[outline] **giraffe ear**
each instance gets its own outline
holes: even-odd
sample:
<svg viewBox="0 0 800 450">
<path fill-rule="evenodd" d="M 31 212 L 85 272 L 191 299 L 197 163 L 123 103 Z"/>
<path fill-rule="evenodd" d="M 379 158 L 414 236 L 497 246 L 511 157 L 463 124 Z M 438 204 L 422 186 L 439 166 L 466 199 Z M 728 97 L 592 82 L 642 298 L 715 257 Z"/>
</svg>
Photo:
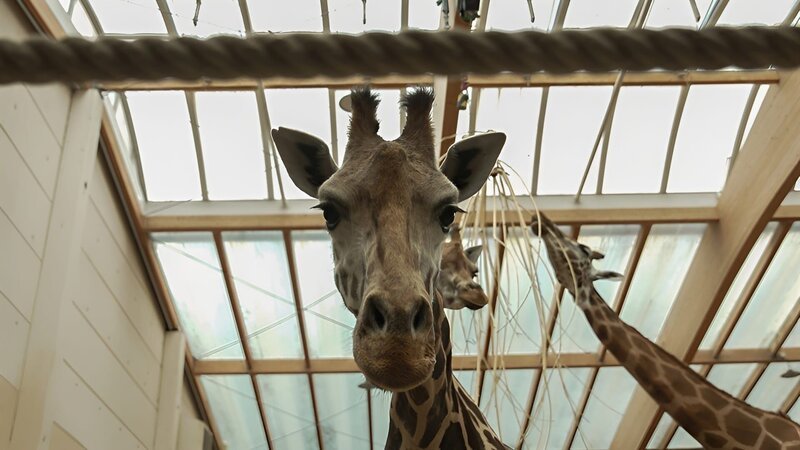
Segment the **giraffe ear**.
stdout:
<svg viewBox="0 0 800 450">
<path fill-rule="evenodd" d="M 482 252 L 482 245 L 476 245 L 478 246 L 473 246 L 463 250 L 467 257 L 473 264 L 477 264 L 479 258 Z"/>
<path fill-rule="evenodd" d="M 441 170 L 447 177 L 459 190 L 459 201 L 465 200 L 472 196 L 484 185 L 494 166 L 505 142 L 506 134 L 498 132 L 491 132 L 473 136 L 462 140 L 452 145 L 448 150 L 446 158 L 441 166 Z"/>
<path fill-rule="evenodd" d="M 313 198 L 317 198 L 318 188 L 338 169 L 330 154 L 328 147 L 323 141 L 316 137 L 303 132 L 287 128 L 280 127 L 272 130 L 272 136 L 279 154 L 291 179 L 298 188 Z"/>
</svg>

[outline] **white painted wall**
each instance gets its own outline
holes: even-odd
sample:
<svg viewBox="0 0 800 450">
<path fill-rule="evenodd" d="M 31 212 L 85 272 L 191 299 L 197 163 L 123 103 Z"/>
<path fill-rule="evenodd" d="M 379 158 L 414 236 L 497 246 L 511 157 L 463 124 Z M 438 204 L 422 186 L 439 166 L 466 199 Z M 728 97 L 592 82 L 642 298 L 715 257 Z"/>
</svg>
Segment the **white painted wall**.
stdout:
<svg viewBox="0 0 800 450">
<path fill-rule="evenodd" d="M 163 321 L 151 292 L 134 243 L 100 154 L 95 159 L 86 175 L 88 195 L 76 244 L 62 268 L 68 277 L 61 295 L 56 346 L 49 350 L 55 355 L 46 402 L 48 412 L 41 431 L 48 449 L 152 449 L 155 438 L 165 331 Z M 19 428 L 19 406 L 25 397 L 20 392 L 24 377 L 29 376 L 31 332 L 41 295 L 40 275 L 49 245 L 48 236 L 60 172 L 67 130 L 86 117 L 70 117 L 74 94 L 61 85 L 31 86 L 20 84 L 0 87 L 0 450 L 8 448 L 13 428 Z M 13 2 L 0 2 L 0 37 L 16 39 L 31 34 Z M 196 415 L 189 394 L 182 392 L 183 414 Z"/>
</svg>

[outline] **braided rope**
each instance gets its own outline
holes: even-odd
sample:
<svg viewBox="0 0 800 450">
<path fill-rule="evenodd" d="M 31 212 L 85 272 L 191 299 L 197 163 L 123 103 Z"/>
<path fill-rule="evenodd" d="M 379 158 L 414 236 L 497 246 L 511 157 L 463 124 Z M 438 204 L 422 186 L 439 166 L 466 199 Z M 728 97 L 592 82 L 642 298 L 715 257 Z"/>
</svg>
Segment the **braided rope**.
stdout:
<svg viewBox="0 0 800 450">
<path fill-rule="evenodd" d="M 655 69 L 678 70 L 735 67 L 746 69 L 773 67 L 792 68 L 800 66 L 800 28 L 747 27 L 743 28 L 714 28 L 698 31 L 684 29 L 650 30 L 624 30 L 612 29 L 574 30 L 545 33 L 530 31 L 511 33 L 424 32 L 412 31 L 398 34 L 370 33 L 358 36 L 317 34 L 261 35 L 244 39 L 224 36 L 201 40 L 193 38 L 160 39 L 144 38 L 128 41 L 107 38 L 91 41 L 79 38 L 68 38 L 58 41 L 38 38 L 20 42 L 0 40 L 0 83 L 21 82 L 39 83 L 55 81 L 71 82 L 176 79 L 182 80 L 283 77 L 304 78 L 317 76 L 342 77 L 356 74 L 365 76 L 435 74 L 440 75 L 549 72 L 558 74 L 578 71 L 603 72 L 621 69 L 636 71 Z"/>
</svg>

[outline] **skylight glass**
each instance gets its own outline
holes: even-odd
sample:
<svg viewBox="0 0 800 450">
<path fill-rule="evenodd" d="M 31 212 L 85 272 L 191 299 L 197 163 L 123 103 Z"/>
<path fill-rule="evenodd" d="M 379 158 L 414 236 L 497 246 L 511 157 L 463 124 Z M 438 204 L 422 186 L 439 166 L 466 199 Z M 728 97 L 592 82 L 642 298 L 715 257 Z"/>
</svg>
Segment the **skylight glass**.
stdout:
<svg viewBox="0 0 800 450">
<path fill-rule="evenodd" d="M 197 0 L 170 0 L 169 5 L 178 33 L 182 35 L 205 37 L 222 34 L 241 36 L 245 34 L 241 13 L 237 0 L 222 0 L 208 1 L 200 3 L 196 26 L 193 21 L 198 5 Z"/>
<path fill-rule="evenodd" d="M 247 2 L 253 29 L 257 32 L 323 32 L 323 26 L 321 4 L 320 0 L 293 0 L 290 7 L 282 0 L 248 0 Z"/>
<path fill-rule="evenodd" d="M 564 28 L 610 27 L 627 27 L 630 22 L 637 4 L 639 0 L 571 0 L 568 7 L 565 21 Z"/>
<path fill-rule="evenodd" d="M 257 232 L 238 232 L 224 233 L 223 238 L 239 302 L 241 306 L 253 358 L 302 358 L 303 354 L 295 304 L 293 297 L 285 247 L 282 233 L 273 231 L 261 231 Z"/>
<path fill-rule="evenodd" d="M 770 223 L 762 233 L 746 259 L 742 265 L 717 312 L 713 321 L 709 327 L 700 346 L 700 349 L 712 349 L 718 338 L 724 325 L 728 322 L 731 311 L 739 300 L 745 286 L 751 277 L 758 261 L 763 255 L 767 246 L 771 239 L 777 226 L 777 223 Z"/>
<path fill-rule="evenodd" d="M 794 0 L 773 0 L 766 2 L 755 2 L 748 0 L 729 0 L 716 25 L 777 25 L 781 23 L 787 15 L 795 2 Z"/>
<path fill-rule="evenodd" d="M 313 374 L 319 416 L 324 445 L 326 449 L 338 449 L 369 450 L 369 418 L 367 408 L 367 391 L 359 386 L 364 380 L 364 376 L 359 373 L 338 373 L 334 374 Z M 377 442 L 385 440 L 388 427 L 381 430 L 377 429 L 372 433 Z M 385 417 L 388 425 L 388 411 L 389 407 L 388 403 L 384 406 L 379 406 L 377 411 Z M 388 394 L 372 389 L 379 395 L 389 398 Z M 373 401 L 373 412 L 376 407 Z M 376 444 L 376 448 L 383 447 Z"/>
<path fill-rule="evenodd" d="M 769 90 L 770 86 L 766 85 L 760 85 L 754 87 L 758 90 L 750 113 L 745 127 L 745 131 L 743 135 L 742 144 L 743 146 L 746 141 L 751 129 L 754 122 L 757 117 L 764 99 L 766 95 Z"/>
<path fill-rule="evenodd" d="M 662 326 L 680 288 L 706 226 L 705 224 L 659 224 L 652 227 L 633 277 L 620 317 L 648 338 L 654 341 L 658 336 Z"/>
<path fill-rule="evenodd" d="M 695 85 L 690 88 L 677 136 L 667 188 L 668 192 L 716 192 L 722 189 L 729 165 L 729 160 L 746 101 L 750 91 L 751 85 Z"/>
<path fill-rule="evenodd" d="M 635 380 L 622 367 L 604 367 L 599 369 L 590 397 L 587 403 L 576 435 L 571 448 L 578 450 L 609 448 L 624 413 L 636 386 Z"/>
<path fill-rule="evenodd" d="M 441 6 L 437 5 L 435 1 L 421 0 L 409 0 L 409 10 L 408 25 L 410 29 L 438 30 L 441 19 Z"/>
<path fill-rule="evenodd" d="M 341 296 L 335 285 L 334 268 L 330 236 L 324 231 L 296 231 L 292 233 L 293 247 L 295 255 L 297 275 L 304 312 L 307 338 L 311 357 L 352 357 L 352 332 L 355 325 L 355 317 L 345 306 Z"/>
<path fill-rule="evenodd" d="M 536 398 L 523 448 L 527 450 L 559 450 L 563 448 L 573 421 L 591 369 L 587 368 L 548 369 L 539 384 Z"/>
<path fill-rule="evenodd" d="M 90 3 L 100 22 L 104 33 L 135 34 L 149 33 L 166 34 L 166 27 L 156 2 L 152 0 L 128 0 L 124 1 L 112 0 L 91 0 Z"/>
<path fill-rule="evenodd" d="M 676 86 L 648 86 L 644 87 L 626 86 L 621 88 L 613 119 L 606 162 L 603 189 L 603 193 L 655 193 L 659 191 L 674 114 L 681 88 Z"/>
<path fill-rule="evenodd" d="M 778 411 L 784 402 L 796 386 L 798 382 L 797 378 L 785 378 L 780 376 L 789 369 L 792 368 L 793 364 L 781 362 L 769 364 L 757 383 L 749 394 L 746 399 L 747 403 L 753 406 L 769 411 Z"/>
<path fill-rule="evenodd" d="M 196 96 L 198 118 L 209 196 L 211 200 L 267 199 L 266 179 L 263 146 L 260 131 L 260 125 L 254 92 L 198 92 Z"/>
<path fill-rule="evenodd" d="M 697 21 L 693 13 L 690 2 L 688 1 L 653 1 L 644 27 L 649 28 L 678 27 L 693 28 L 697 28 L 700 22 Z M 701 22 L 712 0 L 696 0 Z"/>
<path fill-rule="evenodd" d="M 209 403 L 211 412 L 219 429 L 220 439 L 229 449 L 240 449 L 267 450 L 268 446 L 260 418 L 260 414 L 253 389 L 251 378 L 247 375 L 207 375 L 199 377 Z"/>
<path fill-rule="evenodd" d="M 265 95 L 271 124 L 274 129 L 281 127 L 299 130 L 317 137 L 327 144 L 331 143 L 331 128 L 329 112 L 328 90 L 323 88 L 316 88 L 312 89 L 265 89 Z M 284 193 L 287 199 L 310 198 L 293 184 L 281 160 L 280 167 Z M 277 192 L 277 177 L 273 182 L 276 192 L 276 198 L 279 196 Z"/>
<path fill-rule="evenodd" d="M 781 245 L 764 276 L 749 302 L 724 348 L 762 348 L 769 345 L 784 322 L 800 296 L 800 254 L 797 250 L 800 246 L 800 222 L 796 222 L 792 226 Z"/>
<path fill-rule="evenodd" d="M 353 34 L 372 31 L 388 31 L 395 32 L 400 30 L 400 20 L 401 6 L 400 2 L 392 2 L 392 7 L 387 7 L 387 3 L 366 2 L 366 23 L 363 23 L 364 15 L 362 0 L 328 0 L 331 30 L 333 32 Z"/>
<path fill-rule="evenodd" d="M 194 357 L 198 359 L 243 359 L 243 353 L 230 305 L 213 239 L 210 233 L 158 233 L 152 235 L 156 253 L 167 282 L 180 323 Z"/>
<path fill-rule="evenodd" d="M 76 2 L 71 18 L 76 29 L 81 35 L 89 37 L 95 37 L 97 34 L 86 11 L 81 2 Z"/>
<path fill-rule="evenodd" d="M 529 10 L 525 1 L 500 1 L 490 2 L 486 22 L 486 31 L 516 31 L 532 29 L 540 31 L 544 31 L 548 30 L 551 24 L 551 19 L 554 0 L 533 1 L 535 19 L 532 24 Z"/>
<path fill-rule="evenodd" d="M 130 92 L 126 94 L 135 130 L 147 195 L 149 201 L 174 201 L 197 200 L 202 199 L 195 147 L 185 93 L 178 91 L 157 91 L 153 92 Z"/>
<path fill-rule="evenodd" d="M 387 141 L 396 139 L 401 134 L 400 121 L 400 111 L 399 106 L 400 94 L 400 90 L 396 89 L 376 89 L 371 92 L 377 93 L 381 102 L 378 108 L 377 115 L 379 122 L 379 135 Z M 338 150 L 338 158 L 337 165 L 342 163 L 346 149 L 347 138 L 350 119 L 350 114 L 338 106 L 341 99 L 350 93 L 350 90 L 337 90 L 335 94 L 336 106 L 336 119 Z"/>
<path fill-rule="evenodd" d="M 575 194 L 577 191 L 610 98 L 611 86 L 585 86 L 583 87 L 550 87 L 545 121 L 539 177 L 538 194 Z M 599 149 L 587 179 L 584 191 L 592 194 L 595 190 L 599 163 Z"/>
<path fill-rule="evenodd" d="M 509 370 L 496 371 L 492 370 L 486 371 L 480 403 L 481 408 L 487 420 L 503 442 L 508 443 L 515 443 L 520 435 L 522 423 L 526 413 L 525 407 L 529 390 L 537 371 L 530 369 L 507 369 Z"/>
<path fill-rule="evenodd" d="M 311 449 L 319 448 L 316 432 L 316 427 L 307 374 L 279 374 L 277 375 L 261 375 L 257 376 L 258 385 L 261 392 L 261 398 L 267 418 L 272 442 L 276 449 L 294 449 L 298 448 Z"/>
</svg>

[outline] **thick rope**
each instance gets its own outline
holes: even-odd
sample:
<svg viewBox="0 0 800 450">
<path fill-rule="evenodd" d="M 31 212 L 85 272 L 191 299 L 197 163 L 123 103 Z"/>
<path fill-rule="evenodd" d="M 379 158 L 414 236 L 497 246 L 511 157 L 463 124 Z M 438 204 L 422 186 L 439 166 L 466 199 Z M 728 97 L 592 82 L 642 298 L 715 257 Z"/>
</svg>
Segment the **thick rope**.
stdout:
<svg viewBox="0 0 800 450">
<path fill-rule="evenodd" d="M 612 29 L 574 30 L 545 33 L 530 31 L 512 33 L 424 32 L 411 31 L 398 34 L 370 33 L 358 36 L 318 34 L 261 35 L 244 39 L 224 36 L 201 40 L 193 38 L 162 39 L 144 38 L 128 41 L 113 39 L 86 40 L 78 38 L 67 38 L 59 41 L 36 39 L 19 42 L 0 40 L 0 83 L 21 82 L 38 83 L 56 81 L 71 82 L 176 79 L 182 80 L 283 77 L 304 78 L 317 76 L 340 77 L 355 75 L 366 76 L 436 74 L 441 75 L 513 73 L 528 74 L 542 71 L 558 74 L 578 71 L 603 72 L 621 69 L 635 71 L 658 69 L 671 70 L 737 68 L 749 69 L 770 67 L 791 68 L 800 66 L 800 28 L 747 27 L 743 28 L 714 28 L 698 31 L 684 29 L 650 30 L 624 30 Z"/>
</svg>

